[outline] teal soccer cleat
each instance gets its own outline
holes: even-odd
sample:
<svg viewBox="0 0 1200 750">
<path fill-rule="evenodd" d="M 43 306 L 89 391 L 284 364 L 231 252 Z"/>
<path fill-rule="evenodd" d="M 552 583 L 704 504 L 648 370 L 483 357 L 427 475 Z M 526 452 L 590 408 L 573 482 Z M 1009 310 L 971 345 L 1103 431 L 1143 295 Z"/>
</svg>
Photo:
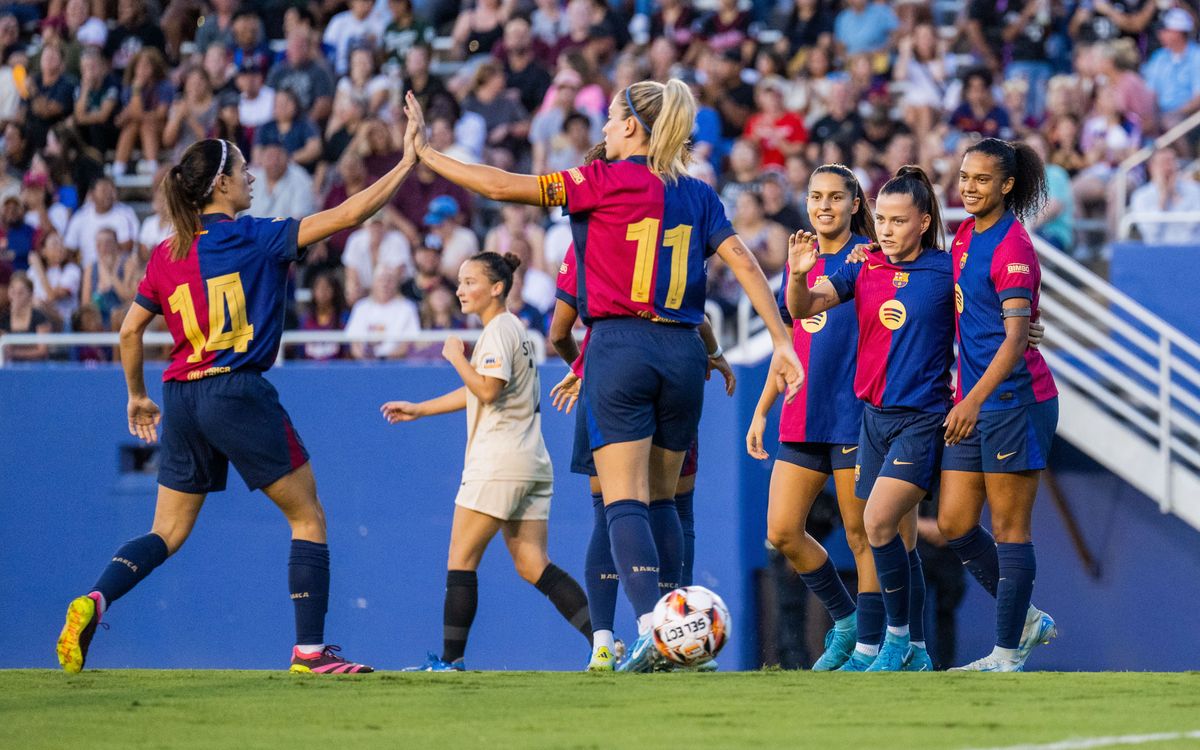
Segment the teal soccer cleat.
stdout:
<svg viewBox="0 0 1200 750">
<path fill-rule="evenodd" d="M 628 657 L 618 665 L 616 671 L 621 672 L 627 672 L 642 673 L 654 671 L 657 664 L 662 659 L 653 641 L 653 633 L 647 632 L 639 637 L 629 649 Z"/>
<path fill-rule="evenodd" d="M 929 656 L 926 648 L 913 646 L 909 660 L 903 666 L 902 671 L 911 672 L 916 672 L 933 671 L 933 664 Z"/>
<path fill-rule="evenodd" d="M 846 672 L 865 672 L 870 668 L 877 656 L 867 655 L 855 649 L 848 660 L 839 668 L 835 671 Z"/>
<path fill-rule="evenodd" d="M 866 672 L 897 672 L 902 670 L 905 664 L 909 660 L 912 649 L 908 635 L 898 636 L 888 632 L 879 654 Z"/>
<path fill-rule="evenodd" d="M 812 666 L 811 670 L 815 672 L 821 672 L 838 670 L 850 659 L 855 648 L 857 637 L 856 628 L 848 630 L 840 630 L 833 628 L 827 632 L 824 643 L 825 650 Z"/>
</svg>

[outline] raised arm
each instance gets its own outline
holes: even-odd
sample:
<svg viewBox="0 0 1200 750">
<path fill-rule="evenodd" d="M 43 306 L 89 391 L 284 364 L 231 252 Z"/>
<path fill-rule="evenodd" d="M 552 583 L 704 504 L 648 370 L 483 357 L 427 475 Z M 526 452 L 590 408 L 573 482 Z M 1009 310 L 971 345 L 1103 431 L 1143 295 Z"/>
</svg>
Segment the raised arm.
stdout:
<svg viewBox="0 0 1200 750">
<path fill-rule="evenodd" d="M 794 320 L 799 320 L 817 315 L 839 304 L 840 300 L 832 284 L 827 280 L 810 289 L 806 275 L 814 268 L 819 256 L 815 236 L 807 232 L 797 232 L 788 238 L 788 254 L 790 271 L 786 295 L 788 311 Z"/>
</svg>

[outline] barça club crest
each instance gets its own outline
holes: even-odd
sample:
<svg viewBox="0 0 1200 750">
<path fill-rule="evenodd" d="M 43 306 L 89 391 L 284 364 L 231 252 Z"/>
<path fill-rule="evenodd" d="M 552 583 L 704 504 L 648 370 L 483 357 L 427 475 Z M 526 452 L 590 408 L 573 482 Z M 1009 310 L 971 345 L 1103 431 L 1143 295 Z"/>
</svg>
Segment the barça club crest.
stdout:
<svg viewBox="0 0 1200 750">
<path fill-rule="evenodd" d="M 960 270 L 964 269 L 968 257 L 968 253 L 964 253 L 960 259 L 959 266 Z"/>
<path fill-rule="evenodd" d="M 909 272 L 905 272 L 897 271 L 892 282 L 897 289 L 905 287 L 909 281 Z"/>
</svg>

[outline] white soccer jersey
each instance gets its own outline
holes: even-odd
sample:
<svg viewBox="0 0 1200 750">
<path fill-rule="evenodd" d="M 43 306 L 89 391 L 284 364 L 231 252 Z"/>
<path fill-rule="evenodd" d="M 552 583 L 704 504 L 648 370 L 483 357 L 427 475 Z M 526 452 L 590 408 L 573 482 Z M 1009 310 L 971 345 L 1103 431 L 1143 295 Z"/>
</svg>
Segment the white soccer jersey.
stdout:
<svg viewBox="0 0 1200 750">
<path fill-rule="evenodd" d="M 526 328 L 515 315 L 505 311 L 492 320 L 485 328 L 474 349 L 470 364 L 480 374 L 506 381 L 498 397 L 492 404 L 483 404 L 468 389 L 466 406 L 468 433 L 462 481 L 490 479 L 549 481 L 553 479 L 552 465 L 541 434 L 540 383 L 533 350 Z"/>
</svg>

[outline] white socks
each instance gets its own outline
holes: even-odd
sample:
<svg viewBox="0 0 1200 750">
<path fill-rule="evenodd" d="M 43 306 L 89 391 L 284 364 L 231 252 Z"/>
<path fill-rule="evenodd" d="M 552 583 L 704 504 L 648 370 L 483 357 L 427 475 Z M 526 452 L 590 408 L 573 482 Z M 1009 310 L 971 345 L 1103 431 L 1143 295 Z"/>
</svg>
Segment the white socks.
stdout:
<svg viewBox="0 0 1200 750">
<path fill-rule="evenodd" d="M 615 650 L 615 641 L 613 632 L 610 630 L 599 630 L 593 632 L 592 638 L 593 642 L 593 654 L 603 648 L 607 648 L 611 652 Z"/>
</svg>

